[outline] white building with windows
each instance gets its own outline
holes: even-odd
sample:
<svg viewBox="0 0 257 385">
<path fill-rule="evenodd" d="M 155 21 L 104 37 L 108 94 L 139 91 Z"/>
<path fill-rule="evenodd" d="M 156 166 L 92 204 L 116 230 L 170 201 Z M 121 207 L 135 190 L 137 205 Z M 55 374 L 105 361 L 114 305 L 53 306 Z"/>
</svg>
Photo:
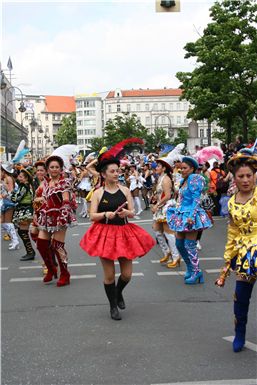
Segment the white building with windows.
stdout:
<svg viewBox="0 0 257 385">
<path fill-rule="evenodd" d="M 28 146 L 31 150 L 34 160 L 51 154 L 54 149 L 58 147 L 56 140 L 56 135 L 61 125 L 62 118 L 71 114 L 71 112 L 75 112 L 75 104 L 74 97 L 68 96 L 54 96 L 32 95 L 25 95 L 24 100 L 26 111 L 21 115 L 17 108 L 16 116 L 16 120 L 27 129 L 28 134 L 27 139 Z M 19 105 L 19 101 L 17 101 L 17 106 Z"/>
<path fill-rule="evenodd" d="M 206 121 L 202 121 L 192 124 L 191 119 L 186 118 L 190 105 L 186 100 L 179 100 L 183 90 L 175 89 L 163 88 L 165 89 L 150 89 L 124 90 L 118 89 L 109 92 L 104 102 L 105 108 L 105 122 L 119 114 L 124 113 L 133 113 L 137 115 L 143 126 L 147 127 L 151 134 L 157 127 L 161 127 L 167 130 L 167 134 L 171 139 L 177 137 L 179 129 L 183 129 L 188 130 L 190 139 L 189 142 L 189 150 L 193 151 L 195 145 L 203 145 L 207 144 L 208 126 Z M 212 124 L 212 131 L 220 129 L 214 124 Z M 214 139 L 212 144 L 218 143 L 218 140 Z"/>
<path fill-rule="evenodd" d="M 75 96 L 76 110 L 77 136 L 77 144 L 81 151 L 85 152 L 90 150 L 90 144 L 93 138 L 101 137 L 103 136 L 104 122 L 103 97 L 105 95 L 93 93 L 95 94 L 81 94 Z"/>
</svg>

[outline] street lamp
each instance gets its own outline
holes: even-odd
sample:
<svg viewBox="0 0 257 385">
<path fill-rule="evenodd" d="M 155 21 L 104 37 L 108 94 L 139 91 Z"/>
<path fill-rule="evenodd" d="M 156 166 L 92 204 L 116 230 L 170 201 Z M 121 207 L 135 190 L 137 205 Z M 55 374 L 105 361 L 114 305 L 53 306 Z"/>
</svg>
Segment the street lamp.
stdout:
<svg viewBox="0 0 257 385">
<path fill-rule="evenodd" d="M 5 89 L 5 140 L 7 160 L 8 160 L 8 131 L 7 118 L 8 120 L 7 108 L 9 104 L 16 101 L 16 99 L 9 100 L 7 103 L 7 101 L 6 94 L 7 96 L 7 91 L 9 91 L 12 89 L 18 89 L 19 93 L 20 91 L 21 98 L 20 105 L 18 109 L 22 113 L 26 111 L 26 108 L 23 99 L 24 96 L 22 92 L 19 87 L 13 86 L 7 87 L 7 84 L 6 84 L 2 75 L 1 73 L 1 89 Z"/>
<path fill-rule="evenodd" d="M 171 117 L 170 119 L 169 115 L 164 114 L 161 114 L 157 116 L 156 115 L 155 122 L 155 130 L 157 127 L 157 121 L 160 116 L 164 116 L 168 118 L 169 122 L 169 127 L 168 125 L 167 133 L 170 139 L 171 138 L 174 136 L 174 132 L 173 134 L 172 130 Z"/>
</svg>

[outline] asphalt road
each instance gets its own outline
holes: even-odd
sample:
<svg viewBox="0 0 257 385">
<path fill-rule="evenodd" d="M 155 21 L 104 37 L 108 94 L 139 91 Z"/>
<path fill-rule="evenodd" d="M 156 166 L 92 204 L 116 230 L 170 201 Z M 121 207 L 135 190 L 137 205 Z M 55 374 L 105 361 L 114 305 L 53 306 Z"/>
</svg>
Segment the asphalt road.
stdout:
<svg viewBox="0 0 257 385">
<path fill-rule="evenodd" d="M 218 270 L 221 266 L 226 234 L 226 220 L 216 219 L 214 228 L 205 232 L 202 239 L 201 264 L 205 278 L 205 285 L 186 286 L 179 272 L 184 270 L 184 265 L 171 271 L 159 264 L 160 251 L 157 245 L 147 256 L 135 261 L 133 279 L 124 292 L 127 308 L 122 312 L 123 320 L 118 323 L 110 319 L 109 308 L 102 284 L 102 270 L 98 259 L 89 257 L 79 248 L 79 241 L 89 226 L 89 220 L 79 219 L 81 225 L 69 230 L 66 244 L 70 259 L 70 271 L 73 277 L 70 286 L 57 288 L 55 282 L 45 286 L 42 282 L 42 273 L 40 257 L 31 262 L 20 262 L 18 257 L 24 253 L 24 248 L 17 251 L 8 251 L 8 242 L 2 241 L 2 384 L 31 384 L 35 385 L 84 384 L 204 384 L 255 384 L 257 375 L 256 366 L 257 356 L 256 303 L 256 290 L 254 290 L 249 316 L 247 334 L 248 345 L 242 353 L 233 354 L 231 342 L 223 338 L 233 336 L 233 294 L 235 281 L 233 274 L 228 280 L 224 289 L 217 288 L 214 283 Z M 138 224 L 151 233 L 150 212 L 144 212 Z"/>
</svg>

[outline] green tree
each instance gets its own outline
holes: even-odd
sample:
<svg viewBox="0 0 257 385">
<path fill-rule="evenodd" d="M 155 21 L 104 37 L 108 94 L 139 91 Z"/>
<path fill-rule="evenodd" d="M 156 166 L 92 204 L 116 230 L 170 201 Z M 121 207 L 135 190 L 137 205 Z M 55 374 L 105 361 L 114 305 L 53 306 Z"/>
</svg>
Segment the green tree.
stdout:
<svg viewBox="0 0 257 385">
<path fill-rule="evenodd" d="M 185 143 L 183 144 L 187 145 L 187 140 L 189 137 L 189 136 L 188 132 L 184 129 L 180 129 L 178 130 L 178 134 L 177 136 L 172 142 L 173 145 L 175 146 L 181 143 Z"/>
<path fill-rule="evenodd" d="M 191 105 L 188 115 L 197 121 L 204 118 L 210 121 L 217 120 L 219 124 L 225 128 L 227 135 L 227 140 L 230 141 L 233 134 L 233 121 L 239 117 L 241 124 L 241 132 L 247 142 L 250 123 L 256 114 L 257 108 L 257 31 L 256 27 L 257 19 L 257 3 L 253 0 L 224 0 L 213 5 L 210 10 L 212 22 L 208 24 L 202 36 L 195 42 L 187 43 L 185 47 L 186 53 L 185 58 L 196 58 L 197 65 L 193 72 L 180 72 L 176 74 L 181 83 L 184 98 L 190 101 Z"/>
<path fill-rule="evenodd" d="M 66 117 L 63 118 L 61 122 L 61 126 L 58 131 L 56 136 L 56 140 L 59 146 L 66 144 L 77 144 L 77 140 L 76 121 L 76 114 L 74 111 L 70 116 Z"/>
<path fill-rule="evenodd" d="M 156 128 L 152 134 L 148 134 L 145 139 L 145 149 L 149 152 L 153 152 L 162 144 L 170 144 L 172 143 L 171 139 L 167 136 L 167 130 L 163 128 Z"/>
<path fill-rule="evenodd" d="M 98 137 L 91 139 L 90 148 L 90 153 L 91 151 L 94 152 L 98 152 L 102 149 L 101 148 L 105 146 L 105 141 L 103 137 Z"/>
<path fill-rule="evenodd" d="M 127 113 L 123 113 L 122 115 L 118 115 L 113 119 L 108 120 L 105 127 L 104 132 L 104 141 L 107 146 L 112 146 L 117 143 L 125 139 L 133 137 L 138 137 L 144 139 L 148 136 L 147 130 L 141 123 L 136 114 L 131 115 Z"/>
</svg>

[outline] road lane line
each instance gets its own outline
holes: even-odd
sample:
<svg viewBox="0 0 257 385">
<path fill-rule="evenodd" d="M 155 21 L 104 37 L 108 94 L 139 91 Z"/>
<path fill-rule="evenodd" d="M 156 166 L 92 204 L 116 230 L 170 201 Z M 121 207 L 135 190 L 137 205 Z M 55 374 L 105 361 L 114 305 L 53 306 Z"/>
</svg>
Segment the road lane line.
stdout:
<svg viewBox="0 0 257 385">
<path fill-rule="evenodd" d="M 78 233 L 74 234 L 76 233 L 72 234 L 73 237 L 81 235 Z"/>
<path fill-rule="evenodd" d="M 207 381 L 209 380 L 203 381 L 186 382 L 166 383 L 150 384 L 153 385 L 255 385 L 257 384 L 257 380 L 255 379 L 227 379 L 225 380 L 215 380 Z"/>
<path fill-rule="evenodd" d="M 8 281 L 12 283 L 17 282 L 26 282 L 39 281 L 43 281 L 43 278 L 41 277 L 33 277 L 27 278 L 23 277 L 25 278 L 12 278 Z M 71 275 L 70 279 L 81 279 L 96 278 L 96 275 L 94 274 L 90 275 Z M 49 281 L 51 282 L 55 282 L 54 279 L 53 281 Z"/>
<path fill-rule="evenodd" d="M 132 264 L 139 264 L 139 262 L 137 261 L 132 261 Z M 119 265 L 119 262 L 117 261 L 114 262 L 115 265 Z"/>
<path fill-rule="evenodd" d="M 8 267 L 0 267 L 0 270 L 8 270 L 10 268 Z"/>
<path fill-rule="evenodd" d="M 144 273 L 132 273 L 132 276 L 135 277 L 139 276 L 142 277 L 144 276 Z M 120 275 L 120 273 L 116 273 L 115 276 L 115 277 L 119 277 Z"/>
<path fill-rule="evenodd" d="M 222 268 L 218 269 L 205 269 L 206 272 L 210 274 L 215 273 L 220 273 L 221 269 Z"/>
<path fill-rule="evenodd" d="M 257 344 L 251 343 L 253 342 L 246 341 L 245 346 L 247 348 L 257 353 Z M 223 339 L 229 342 L 233 342 L 234 338 L 234 336 L 229 336 L 227 337 L 223 337 Z"/>
<path fill-rule="evenodd" d="M 172 275 L 170 276 L 176 275 L 180 275 L 179 272 L 169 271 L 165 272 L 157 272 L 157 275 L 160 276 L 168 276 Z"/>
<path fill-rule="evenodd" d="M 68 264 L 68 267 L 85 267 L 83 266 L 88 267 L 95 266 L 98 264 L 94 263 L 75 263 L 73 264 Z M 43 267 L 41 266 L 23 266 L 18 268 L 21 270 L 28 269 L 39 269 Z"/>
<path fill-rule="evenodd" d="M 223 260 L 223 258 L 221 257 L 213 257 L 207 258 L 209 257 L 205 257 L 203 258 L 199 258 L 200 261 L 212 261 L 219 260 Z M 160 260 L 151 260 L 151 263 L 155 264 L 160 263 Z M 184 263 L 184 260 L 181 259 L 181 262 Z"/>
</svg>

